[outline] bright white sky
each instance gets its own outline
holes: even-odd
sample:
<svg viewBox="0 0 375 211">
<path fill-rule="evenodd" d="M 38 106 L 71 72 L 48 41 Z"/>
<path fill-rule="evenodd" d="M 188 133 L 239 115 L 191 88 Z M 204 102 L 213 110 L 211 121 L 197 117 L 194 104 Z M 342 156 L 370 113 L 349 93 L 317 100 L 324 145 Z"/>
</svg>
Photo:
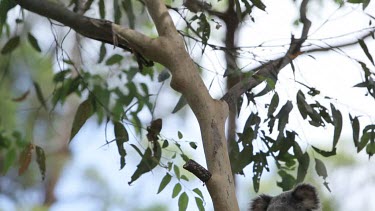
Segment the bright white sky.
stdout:
<svg viewBox="0 0 375 211">
<path fill-rule="evenodd" d="M 119 171 L 119 158 L 115 144 L 108 147 L 98 148 L 103 144 L 104 126 L 98 127 L 92 122 L 86 125 L 71 144 L 73 155 L 72 159 L 66 168 L 56 190 L 58 201 L 50 210 L 55 211 L 78 210 L 91 211 L 98 210 L 104 203 L 114 201 L 118 204 L 132 204 L 140 208 L 145 207 L 155 203 L 168 204 L 171 210 L 177 206 L 177 199 L 171 199 L 173 185 L 168 186 L 161 194 L 156 195 L 161 179 L 165 175 L 165 171 L 155 171 L 151 174 L 144 175 L 131 186 L 127 184 L 134 170 L 131 166 L 135 166 L 139 160 L 139 156 L 127 157 L 127 166 L 125 170 Z M 375 106 L 374 99 L 364 96 L 363 90 L 351 87 L 362 80 L 362 72 L 359 65 L 342 55 L 335 53 L 312 54 L 316 59 L 306 56 L 297 59 L 295 63 L 296 70 L 296 79 L 320 90 L 322 94 L 337 99 L 336 104 L 339 109 L 347 109 L 359 115 L 364 115 L 363 122 L 373 122 L 375 117 Z M 255 24 L 248 20 L 243 23 L 241 32 L 239 36 L 239 46 L 255 46 L 265 42 L 265 45 L 287 44 L 292 33 L 299 37 L 300 31 L 292 25 L 298 16 L 295 4 L 290 0 L 279 1 L 263 0 L 267 7 L 267 13 L 255 10 L 253 14 L 256 20 Z M 374 161 L 368 162 L 362 151 L 360 156 L 350 150 L 352 154 L 364 162 L 354 170 L 327 169 L 329 176 L 328 180 L 333 191 L 331 194 L 322 188 L 322 193 L 337 200 L 340 204 L 337 210 L 348 211 L 357 210 L 370 211 L 375 205 L 375 201 L 370 198 L 375 188 L 375 174 L 369 170 L 374 168 Z M 310 31 L 315 33 L 309 38 L 314 39 L 330 37 L 343 34 L 368 27 L 368 20 L 362 13 L 360 6 L 354 6 L 347 9 L 336 11 L 337 5 L 324 0 L 324 7 L 316 5 L 318 1 L 311 1 L 311 6 L 308 15 L 313 24 Z M 174 95 L 161 93 L 155 116 L 163 118 L 163 136 L 177 139 L 177 129 L 184 134 L 183 140 L 199 142 L 197 152 L 192 152 L 191 156 L 201 164 L 205 163 L 201 144 L 199 129 L 190 109 L 184 109 L 184 118 L 176 117 L 170 114 L 178 98 Z M 317 129 L 304 125 L 296 113 L 295 117 L 290 118 L 290 127 L 298 128 L 301 144 L 305 147 L 310 144 L 328 148 L 333 136 L 331 127 Z M 288 66 L 280 73 L 277 85 L 277 91 L 282 99 L 294 100 L 296 91 L 303 88 L 293 82 L 292 70 Z M 250 190 L 252 190 L 251 177 L 251 168 L 246 169 L 248 177 L 238 179 L 238 196 L 241 208 L 245 210 L 250 200 Z M 222 75 L 225 64 L 221 53 L 207 51 L 201 60 L 203 66 Z M 208 86 L 215 77 L 211 90 L 212 96 L 221 97 L 224 84 L 224 80 L 213 72 L 205 72 L 205 81 Z M 204 186 L 198 181 L 186 183 L 184 189 L 189 193 L 188 189 L 199 188 L 203 191 L 207 200 L 207 210 L 212 210 L 211 201 Z M 347 114 L 343 113 L 344 125 L 342 139 L 352 149 L 351 132 Z M 360 48 L 347 48 L 347 52 L 351 57 L 359 58 L 363 61 L 368 61 Z M 280 52 L 271 52 L 267 49 L 249 49 L 262 56 L 273 56 L 267 58 L 278 56 Z M 94 169 L 90 174 L 97 174 L 103 184 L 92 182 L 87 175 L 85 169 Z M 366 41 L 371 53 L 375 58 L 375 41 Z M 375 15 L 375 4 L 373 1 L 366 10 L 367 13 Z M 189 210 L 196 210 L 194 199 L 190 196 Z M 265 101 L 260 101 L 258 105 L 259 113 L 264 107 Z M 271 193 L 270 187 L 263 188 L 261 183 L 261 192 Z M 113 211 L 125 209 L 114 205 L 109 210 Z M 274 173 L 264 175 L 264 181 L 269 180 Z M 241 65 L 248 65 L 250 60 L 241 60 Z M 246 119 L 247 115 L 243 114 L 240 120 L 240 125 Z M 328 40 L 332 44 L 340 40 Z M 315 184 L 322 184 L 321 178 Z M 110 125 L 107 131 L 113 131 Z M 114 136 L 109 134 L 108 140 Z M 147 122 L 150 116 L 145 116 Z M 172 179 L 172 185 L 177 181 Z M 94 199 L 86 196 L 96 196 Z M 250 57 L 248 53 L 243 57 Z M 251 62 L 253 66 L 259 65 Z M 220 29 L 222 33 L 226 29 Z M 213 43 L 220 41 L 209 41 Z"/>
</svg>

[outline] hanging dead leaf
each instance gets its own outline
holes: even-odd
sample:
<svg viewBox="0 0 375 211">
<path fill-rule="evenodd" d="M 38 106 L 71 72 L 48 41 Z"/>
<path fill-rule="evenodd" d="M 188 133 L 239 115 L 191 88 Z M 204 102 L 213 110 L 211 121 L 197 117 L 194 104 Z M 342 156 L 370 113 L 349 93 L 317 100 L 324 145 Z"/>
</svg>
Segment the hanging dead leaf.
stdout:
<svg viewBox="0 0 375 211">
<path fill-rule="evenodd" d="M 158 140 L 158 138 L 157 136 L 159 135 L 162 128 L 162 119 L 157 119 L 152 121 L 150 126 L 148 127 L 147 128 L 147 137 L 150 142 L 153 142 Z"/>
<path fill-rule="evenodd" d="M 34 146 L 32 143 L 29 143 L 24 149 L 21 153 L 19 159 L 19 167 L 18 174 L 21 175 L 27 170 L 29 165 L 31 161 L 32 155 L 32 153 L 35 147 Z"/>
<path fill-rule="evenodd" d="M 12 101 L 16 102 L 20 102 L 26 99 L 30 92 L 30 90 L 27 90 L 27 91 L 22 94 L 22 95 L 18 97 L 12 98 Z"/>
</svg>

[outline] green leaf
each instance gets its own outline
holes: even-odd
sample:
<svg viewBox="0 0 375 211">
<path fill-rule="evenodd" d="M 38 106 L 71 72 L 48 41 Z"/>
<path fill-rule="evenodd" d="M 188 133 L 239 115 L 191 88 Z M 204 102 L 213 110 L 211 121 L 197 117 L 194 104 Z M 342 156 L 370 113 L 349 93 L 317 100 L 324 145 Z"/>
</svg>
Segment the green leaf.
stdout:
<svg viewBox="0 0 375 211">
<path fill-rule="evenodd" d="M 285 105 L 281 108 L 279 112 L 276 116 L 279 120 L 278 126 L 278 130 L 281 134 L 284 131 L 285 127 L 289 120 L 289 114 L 293 108 L 293 105 L 291 101 L 287 101 Z"/>
<path fill-rule="evenodd" d="M 369 132 L 364 132 L 362 135 L 362 136 L 357 148 L 357 152 L 360 152 L 367 144 L 370 140 L 373 135 L 374 137 L 373 133 Z"/>
<path fill-rule="evenodd" d="M 310 160 L 309 156 L 307 152 L 303 153 L 297 142 L 294 142 L 293 149 L 294 149 L 294 153 L 299 163 L 297 171 L 297 174 L 296 183 L 300 183 L 303 182 L 306 176 L 310 161 Z"/>
<path fill-rule="evenodd" d="M 36 146 L 36 159 L 40 172 L 42 176 L 42 180 L 46 179 L 45 178 L 46 166 L 46 161 L 44 149 L 39 146 Z"/>
<path fill-rule="evenodd" d="M 170 145 L 169 144 L 168 140 L 164 140 L 162 146 L 162 148 L 166 148 Z"/>
<path fill-rule="evenodd" d="M 114 22 L 117 24 L 121 23 L 120 22 L 121 16 L 122 16 L 119 3 L 119 0 L 113 0 L 113 8 Z"/>
<path fill-rule="evenodd" d="M 184 192 L 180 195 L 178 202 L 179 211 L 186 211 L 187 209 L 189 199 L 188 195 Z"/>
<path fill-rule="evenodd" d="M 84 101 L 79 105 L 76 113 L 74 119 L 72 126 L 70 140 L 69 142 L 71 142 L 73 138 L 79 131 L 84 124 L 94 113 L 94 109 L 92 104 L 89 99 L 88 99 Z"/>
<path fill-rule="evenodd" d="M 370 142 L 367 146 L 366 148 L 366 152 L 369 156 L 370 157 L 374 155 L 375 153 L 375 144 L 374 142 Z"/>
<path fill-rule="evenodd" d="M 175 174 L 178 179 L 180 179 L 180 170 L 178 166 L 176 165 L 173 166 L 174 172 Z"/>
<path fill-rule="evenodd" d="M 45 100 L 40 87 L 38 83 L 34 81 L 33 83 L 36 93 L 38 101 L 39 101 L 46 110 L 48 110 L 47 107 Z"/>
<path fill-rule="evenodd" d="M 353 118 L 349 113 L 349 117 L 351 122 L 353 134 L 353 139 L 355 147 L 358 147 L 359 141 L 359 136 L 360 124 L 357 116 Z"/>
<path fill-rule="evenodd" d="M 254 5 L 258 8 L 264 11 L 265 11 L 266 6 L 265 6 L 261 0 L 251 0 L 251 1 L 253 4 Z"/>
<path fill-rule="evenodd" d="M 105 1 L 103 0 L 99 0 L 98 6 L 99 4 L 99 10 L 100 18 L 103 19 L 105 18 Z"/>
<path fill-rule="evenodd" d="M 315 169 L 317 173 L 319 176 L 323 177 L 324 181 L 326 179 L 328 175 L 327 172 L 326 168 L 323 162 L 320 160 L 316 158 L 315 159 Z"/>
<path fill-rule="evenodd" d="M 189 144 L 191 148 L 196 149 L 197 147 L 196 143 L 194 142 L 190 142 Z"/>
<path fill-rule="evenodd" d="M 172 114 L 173 114 L 177 112 L 181 109 L 186 105 L 187 105 L 187 102 L 185 98 L 181 95 L 181 96 L 175 107 L 172 112 Z"/>
<path fill-rule="evenodd" d="M 182 187 L 180 183 L 178 183 L 174 186 L 172 194 L 172 198 L 175 198 L 177 195 L 178 197 L 178 195 L 182 189 Z"/>
<path fill-rule="evenodd" d="M 3 25 L 6 23 L 7 15 L 8 11 L 17 5 L 17 3 L 13 0 L 1 0 L 0 3 L 0 37 L 1 37 L 3 29 Z"/>
<path fill-rule="evenodd" d="M 335 125 L 334 132 L 333 147 L 332 149 L 336 148 L 336 146 L 339 140 L 342 129 L 342 116 L 340 111 L 335 108 L 333 104 L 331 104 L 332 115 L 333 119 L 334 127 Z"/>
<path fill-rule="evenodd" d="M 336 155 L 336 148 L 335 148 L 331 151 L 325 151 L 317 148 L 313 146 L 311 147 L 315 150 L 314 151 L 325 157 L 328 157 Z"/>
<path fill-rule="evenodd" d="M 169 78 L 170 76 L 170 72 L 169 74 L 168 70 L 164 69 L 158 76 L 158 82 L 163 82 Z"/>
<path fill-rule="evenodd" d="M 195 197 L 195 201 L 199 211 L 204 211 L 205 210 L 203 204 L 203 200 L 201 198 Z"/>
<path fill-rule="evenodd" d="M 282 180 L 281 182 L 277 182 L 277 185 L 282 188 L 283 191 L 286 191 L 292 189 L 296 183 L 296 181 L 294 177 L 283 170 L 280 170 L 278 173 Z"/>
<path fill-rule="evenodd" d="M 124 9 L 128 19 L 130 28 L 133 29 L 134 29 L 135 25 L 135 16 L 133 11 L 132 0 L 124 0 L 123 2 L 122 0 L 122 5 Z"/>
<path fill-rule="evenodd" d="M 187 181 L 189 181 L 189 178 L 185 175 L 181 175 L 181 179 Z"/>
<path fill-rule="evenodd" d="M 8 150 L 5 157 L 4 158 L 2 166 L 3 164 L 3 173 L 6 174 L 10 167 L 15 163 L 16 159 L 16 151 L 13 147 L 12 149 Z M 1 138 L 3 137 L 0 137 L 0 141 L 1 143 Z"/>
<path fill-rule="evenodd" d="M 3 48 L 2 47 L 1 54 L 4 54 L 2 55 L 10 53 L 17 47 L 18 47 L 18 46 L 20 42 L 20 37 L 18 36 L 14 36 L 16 37 L 13 37 L 7 41 Z"/>
<path fill-rule="evenodd" d="M 123 58 L 124 57 L 118 54 L 115 54 L 113 55 L 109 58 L 107 59 L 105 64 L 108 66 L 113 65 L 119 63 L 120 63 Z"/>
<path fill-rule="evenodd" d="M 29 32 L 28 35 L 28 40 L 31 45 L 36 51 L 41 52 L 41 50 L 38 43 L 37 39 Z"/>
<path fill-rule="evenodd" d="M 365 44 L 364 40 L 358 40 L 358 41 L 360 45 L 360 46 L 364 52 L 365 54 L 371 62 L 374 66 L 374 61 L 368 49 L 366 44 Z"/>
<path fill-rule="evenodd" d="M 194 192 L 199 196 L 201 196 L 199 197 L 203 199 L 203 195 L 201 191 L 199 190 L 201 189 L 196 188 L 192 190 L 194 191 L 192 192 Z"/>
<path fill-rule="evenodd" d="M 156 167 L 159 164 L 161 156 L 161 148 L 158 142 L 154 142 L 154 152 L 149 148 L 146 149 L 144 154 L 142 155 L 138 148 L 134 145 L 131 144 L 137 151 L 142 157 L 141 161 L 140 162 L 137 166 L 136 170 L 131 177 L 131 181 L 127 183 L 129 184 L 129 185 L 135 181 L 142 175 L 150 171 Z"/>
<path fill-rule="evenodd" d="M 272 98 L 268 109 L 268 113 L 267 116 L 271 116 L 276 110 L 278 106 L 279 102 L 279 97 L 277 93 L 278 92 L 275 92 Z"/>
<path fill-rule="evenodd" d="M 166 173 L 166 174 L 163 178 L 160 184 L 157 194 L 159 194 L 163 189 L 164 191 L 164 188 L 168 185 L 172 178 L 172 176 L 168 173 Z"/>
<path fill-rule="evenodd" d="M 126 129 L 122 123 L 116 121 L 115 123 L 114 121 L 114 130 L 118 151 L 120 155 L 120 169 L 122 169 L 125 165 L 125 161 L 126 151 L 124 147 L 124 143 L 130 140 L 129 139 L 128 133 Z"/>
<path fill-rule="evenodd" d="M 181 139 L 183 138 L 183 134 L 179 131 L 178 132 L 178 138 Z"/>
<path fill-rule="evenodd" d="M 65 69 L 67 70 L 62 70 L 56 73 L 53 78 L 53 82 L 57 83 L 59 82 L 63 82 L 65 79 L 67 74 L 71 73 L 71 70 L 69 69 Z"/>
<path fill-rule="evenodd" d="M 102 42 L 100 47 L 99 56 L 97 63 L 101 63 L 104 59 L 106 55 L 107 52 L 106 51 L 105 43 L 103 42 Z"/>
</svg>

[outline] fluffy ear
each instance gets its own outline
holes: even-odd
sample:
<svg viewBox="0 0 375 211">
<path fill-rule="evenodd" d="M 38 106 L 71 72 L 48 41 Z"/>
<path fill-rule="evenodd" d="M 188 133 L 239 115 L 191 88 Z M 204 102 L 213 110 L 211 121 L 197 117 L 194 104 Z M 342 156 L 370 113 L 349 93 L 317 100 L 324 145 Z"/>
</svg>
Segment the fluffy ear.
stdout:
<svg viewBox="0 0 375 211">
<path fill-rule="evenodd" d="M 249 211 L 266 211 L 272 198 L 271 196 L 262 194 L 264 195 L 262 195 L 259 196 L 252 201 L 251 206 Z"/>
<path fill-rule="evenodd" d="M 319 200 L 316 189 L 312 186 L 308 184 L 301 184 L 294 188 L 294 189 L 292 192 L 292 197 L 301 202 L 303 207 L 310 210 L 317 209 L 319 208 Z"/>
</svg>

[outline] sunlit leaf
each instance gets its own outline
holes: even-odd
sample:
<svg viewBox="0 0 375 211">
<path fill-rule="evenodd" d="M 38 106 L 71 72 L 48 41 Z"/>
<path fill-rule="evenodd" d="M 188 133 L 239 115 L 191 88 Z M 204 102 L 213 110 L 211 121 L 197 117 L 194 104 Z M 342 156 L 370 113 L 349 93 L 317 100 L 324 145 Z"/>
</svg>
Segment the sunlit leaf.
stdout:
<svg viewBox="0 0 375 211">
<path fill-rule="evenodd" d="M 205 209 L 203 205 L 203 200 L 201 198 L 195 197 L 195 201 L 199 211 L 204 211 Z"/>
<path fill-rule="evenodd" d="M 172 198 L 174 198 L 181 192 L 182 188 L 181 184 L 179 183 L 178 183 L 174 186 L 172 194 Z"/>
<path fill-rule="evenodd" d="M 176 177 L 179 179 L 180 179 L 180 170 L 178 166 L 176 165 L 174 165 L 173 169 Z"/>
<path fill-rule="evenodd" d="M 18 36 L 14 36 L 16 37 L 13 37 L 7 41 L 3 48 L 2 47 L 1 54 L 4 54 L 2 55 L 10 53 L 17 47 L 18 47 L 18 46 L 20 42 L 20 37 Z"/>
<path fill-rule="evenodd" d="M 34 147 L 36 148 L 36 159 L 40 172 L 42 176 L 42 180 L 46 179 L 45 178 L 46 166 L 46 159 L 44 149 L 39 146 Z"/>
<path fill-rule="evenodd" d="M 180 195 L 178 202 L 179 211 L 186 211 L 187 209 L 189 199 L 188 195 L 184 192 Z"/>
<path fill-rule="evenodd" d="M 86 121 L 94 114 L 94 109 L 92 104 L 90 100 L 88 99 L 84 101 L 79 105 L 76 113 L 74 119 L 72 126 L 70 140 L 69 142 L 72 141 L 73 137 L 77 134 Z"/>
</svg>

